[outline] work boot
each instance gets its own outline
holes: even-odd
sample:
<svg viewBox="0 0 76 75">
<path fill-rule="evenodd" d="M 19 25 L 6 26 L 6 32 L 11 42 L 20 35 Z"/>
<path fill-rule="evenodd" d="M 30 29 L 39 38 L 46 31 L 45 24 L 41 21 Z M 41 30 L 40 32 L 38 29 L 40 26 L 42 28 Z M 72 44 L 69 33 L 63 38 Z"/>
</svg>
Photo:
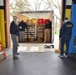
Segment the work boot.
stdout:
<svg viewBox="0 0 76 75">
<path fill-rule="evenodd" d="M 14 61 L 15 59 L 19 59 L 18 56 L 14 55 L 16 56 L 13 56 Z"/>
<path fill-rule="evenodd" d="M 18 55 L 20 55 L 20 53 L 15 54 Z"/>
</svg>

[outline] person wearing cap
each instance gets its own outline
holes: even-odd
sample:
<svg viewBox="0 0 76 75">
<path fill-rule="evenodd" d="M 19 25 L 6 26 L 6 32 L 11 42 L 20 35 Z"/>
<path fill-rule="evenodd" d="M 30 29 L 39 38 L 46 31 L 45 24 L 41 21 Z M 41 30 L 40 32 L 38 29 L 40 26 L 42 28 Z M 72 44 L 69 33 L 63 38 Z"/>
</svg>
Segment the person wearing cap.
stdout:
<svg viewBox="0 0 76 75">
<path fill-rule="evenodd" d="M 71 37 L 72 33 L 73 23 L 70 21 L 69 21 L 67 17 L 64 19 L 64 22 L 61 27 L 60 30 L 59 39 L 60 37 L 60 53 L 59 57 L 63 57 L 61 58 L 65 57 L 68 57 L 69 44 Z M 66 52 L 64 49 L 64 44 L 66 44 Z"/>
</svg>

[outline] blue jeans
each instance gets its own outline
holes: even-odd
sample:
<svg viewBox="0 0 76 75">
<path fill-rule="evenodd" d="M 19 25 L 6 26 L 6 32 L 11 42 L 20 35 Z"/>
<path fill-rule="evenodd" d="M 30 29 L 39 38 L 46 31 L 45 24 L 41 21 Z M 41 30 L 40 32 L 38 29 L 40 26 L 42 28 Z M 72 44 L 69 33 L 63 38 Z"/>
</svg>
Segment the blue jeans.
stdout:
<svg viewBox="0 0 76 75">
<path fill-rule="evenodd" d="M 60 55 L 63 55 L 65 52 L 65 55 L 69 55 L 68 54 L 69 47 L 70 37 L 66 35 L 62 37 L 61 36 L 60 43 L 60 52 L 61 50 Z M 64 45 L 66 42 L 66 51 L 64 51 Z"/>
</svg>

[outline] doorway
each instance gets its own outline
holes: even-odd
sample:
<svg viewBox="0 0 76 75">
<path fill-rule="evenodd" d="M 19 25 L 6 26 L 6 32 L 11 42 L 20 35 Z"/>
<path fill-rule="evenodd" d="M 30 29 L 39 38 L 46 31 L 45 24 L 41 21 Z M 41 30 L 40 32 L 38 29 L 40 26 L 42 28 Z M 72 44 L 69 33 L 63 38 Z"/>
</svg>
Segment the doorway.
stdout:
<svg viewBox="0 0 76 75">
<path fill-rule="evenodd" d="M 28 38 L 29 38 L 29 42 L 31 43 L 31 42 L 34 42 L 34 43 L 42 43 L 45 44 L 43 41 L 44 38 L 43 36 L 44 36 L 43 33 L 38 33 L 38 31 L 36 30 L 37 28 L 41 28 L 42 29 L 42 32 L 44 31 L 44 29 L 42 29 L 44 27 L 44 24 L 42 25 L 37 26 L 37 23 L 32 26 L 30 25 L 29 29 L 30 27 L 35 30 L 34 33 L 31 32 L 32 33 L 28 32 L 29 37 Z M 54 42 L 55 40 L 54 38 L 56 38 L 56 41 L 58 40 L 58 35 L 59 35 L 59 24 L 56 23 L 59 23 L 59 21 L 55 15 L 55 12 L 53 17 L 53 27 L 52 28 L 53 28 L 53 30 L 52 33 L 53 35 L 51 36 L 52 37 L 52 41 L 51 41 L 50 43 L 46 43 L 48 45 L 52 44 L 51 42 Z M 14 12 L 13 10 L 10 10 L 10 12 L 13 12 L 14 14 L 20 13 L 20 15 L 25 16 L 26 12 L 25 11 L 22 11 L 21 10 L 19 11 L 19 10 L 15 10 Z M 37 16 L 37 18 L 35 19 L 35 18 L 32 17 L 32 20 L 31 20 L 31 18 L 29 18 L 29 22 L 31 22 L 33 20 L 33 21 L 36 21 L 36 19 L 37 19 L 38 22 L 38 19 L 44 19 L 44 18 L 41 17 L 39 18 L 38 18 L 37 13 L 35 14 Z M 42 9 L 40 8 L 40 10 L 38 10 L 38 7 L 37 10 L 34 10 L 32 9 L 32 11 L 42 11 L 45 12 L 45 10 L 47 11 L 49 11 L 49 10 L 52 11 L 52 10 L 49 9 L 47 10 L 46 9 L 42 10 L 43 8 Z M 24 43 L 26 43 L 27 42 L 28 43 L 26 36 L 27 37 L 27 30 L 25 30 L 25 33 L 26 35 L 25 35 L 25 42 Z M 10 0 L 10 3 L 14 4 L 14 5 L 12 5 L 12 6 L 14 6 L 15 8 L 17 7 L 18 8 L 17 6 L 15 7 L 15 4 L 16 2 L 13 2 L 13 3 L 11 2 L 11 0 Z M 29 5 L 25 7 L 25 9 L 30 6 Z M 51 15 L 49 14 L 48 18 Z M 29 9 L 27 12 L 30 11 Z M 58 42 L 56 42 L 57 44 L 58 45 Z M 58 11 L 58 10 L 55 10 L 55 11 Z M 44 16 L 46 15 L 46 12 Z M 39 34 L 41 37 L 39 37 Z M 35 41 L 35 40 L 38 40 L 38 41 Z M 11 17 L 13 14 L 10 16 Z M 45 19 L 47 19 L 46 17 Z M 26 2 L 28 4 L 28 3 Z M 43 4 L 43 2 L 42 3 Z M 23 10 L 23 8 L 22 9 Z M 57 35 L 55 36 L 55 35 Z M 40 38 L 38 39 L 38 38 Z M 58 48 L 58 46 L 57 47 Z M 11 5 L 10 5 L 11 6 Z M 11 8 L 11 7 L 10 8 Z M 13 8 L 14 9 L 14 8 Z M 32 14 L 32 13 L 31 13 Z M 34 14 L 34 13 L 33 14 Z M 29 14 L 28 14 L 29 15 Z M 28 16 L 27 16 L 28 17 Z M 22 18 L 21 18 L 22 19 Z M 57 37 L 56 37 L 57 36 Z M 30 38 L 31 37 L 31 38 Z"/>
</svg>

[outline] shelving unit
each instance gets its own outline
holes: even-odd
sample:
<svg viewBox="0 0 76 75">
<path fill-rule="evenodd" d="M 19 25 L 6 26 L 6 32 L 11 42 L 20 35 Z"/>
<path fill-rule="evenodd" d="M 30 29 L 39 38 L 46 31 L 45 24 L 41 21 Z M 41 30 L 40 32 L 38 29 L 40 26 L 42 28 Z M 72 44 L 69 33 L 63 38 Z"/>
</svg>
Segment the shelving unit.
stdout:
<svg viewBox="0 0 76 75">
<path fill-rule="evenodd" d="M 37 25 L 37 31 L 38 37 L 38 41 L 43 41 L 44 39 L 44 29 L 45 25 L 43 24 L 39 25 Z"/>
<path fill-rule="evenodd" d="M 28 27 L 29 28 L 25 29 L 25 39 L 28 41 L 34 41 L 36 38 L 37 37 L 36 33 L 37 35 L 36 26 L 35 24 L 33 25 L 28 25 Z"/>
<path fill-rule="evenodd" d="M 29 25 L 27 30 L 26 28 L 25 31 L 25 37 L 26 41 L 37 41 L 42 42 L 44 38 L 44 25 Z"/>
</svg>

